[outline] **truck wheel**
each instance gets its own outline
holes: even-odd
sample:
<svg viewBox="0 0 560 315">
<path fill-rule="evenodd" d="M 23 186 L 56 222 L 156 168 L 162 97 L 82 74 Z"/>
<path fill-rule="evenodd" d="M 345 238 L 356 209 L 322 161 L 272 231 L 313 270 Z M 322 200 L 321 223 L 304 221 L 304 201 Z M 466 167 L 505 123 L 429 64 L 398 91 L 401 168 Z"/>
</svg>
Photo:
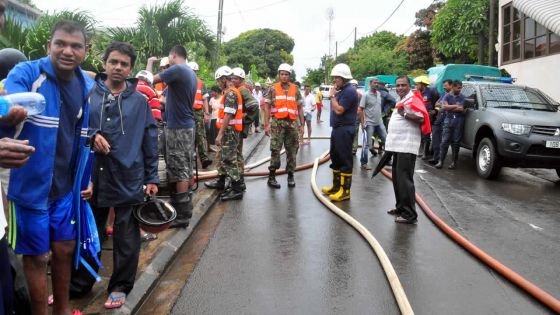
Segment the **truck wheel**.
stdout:
<svg viewBox="0 0 560 315">
<path fill-rule="evenodd" d="M 477 150 L 476 159 L 476 163 L 477 171 L 480 177 L 487 179 L 492 179 L 498 176 L 500 172 L 501 168 L 498 155 L 495 146 L 494 142 L 489 138 L 484 138 L 478 146 Z"/>
</svg>

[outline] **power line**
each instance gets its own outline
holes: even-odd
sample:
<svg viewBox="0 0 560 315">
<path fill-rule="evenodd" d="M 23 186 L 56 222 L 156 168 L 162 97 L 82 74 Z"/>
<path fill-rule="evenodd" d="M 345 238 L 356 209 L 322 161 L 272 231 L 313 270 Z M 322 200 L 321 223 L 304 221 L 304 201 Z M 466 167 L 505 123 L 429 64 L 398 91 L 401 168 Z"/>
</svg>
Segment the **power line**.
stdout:
<svg viewBox="0 0 560 315">
<path fill-rule="evenodd" d="M 401 0 L 401 1 L 398 5 L 389 16 L 389 17 L 384 20 L 379 26 L 372 31 L 367 33 L 361 34 L 362 35 L 366 35 L 366 36 L 371 34 L 377 32 L 377 30 L 381 28 L 387 21 L 389 21 L 392 17 L 398 10 L 404 2 L 406 0 Z"/>
</svg>

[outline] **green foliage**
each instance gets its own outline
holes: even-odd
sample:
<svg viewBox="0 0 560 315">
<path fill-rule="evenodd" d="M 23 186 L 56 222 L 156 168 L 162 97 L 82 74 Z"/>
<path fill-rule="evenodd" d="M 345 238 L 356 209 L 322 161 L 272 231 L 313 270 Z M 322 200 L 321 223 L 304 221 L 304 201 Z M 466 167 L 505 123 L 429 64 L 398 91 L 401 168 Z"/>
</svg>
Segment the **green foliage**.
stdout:
<svg viewBox="0 0 560 315">
<path fill-rule="evenodd" d="M 442 0 L 438 0 L 429 5 L 427 8 L 419 10 L 415 15 L 416 18 L 415 25 L 421 27 L 428 29 L 426 30 L 431 30 L 435 18 L 438 11 L 445 6 L 445 2 Z"/>
<path fill-rule="evenodd" d="M 397 35 L 391 32 L 384 31 L 372 34 L 357 41 L 356 48 L 349 50 L 347 54 L 348 59 L 348 63 L 350 67 L 354 78 L 361 80 L 368 76 L 379 74 L 392 75 L 399 75 L 407 72 L 407 59 L 405 54 L 395 49 L 406 37 Z"/>
<path fill-rule="evenodd" d="M 411 34 L 406 42 L 405 49 L 408 59 L 408 65 L 410 69 L 427 69 L 434 65 L 433 55 L 434 51 L 431 45 L 431 35 L 429 31 L 417 30 Z"/>
<path fill-rule="evenodd" d="M 21 51 L 23 51 L 26 36 L 28 31 L 24 29 L 22 23 L 16 20 L 10 15 L 6 15 L 5 18 L 6 18 L 4 28 L 0 36 L 0 49 L 5 48 L 15 48 Z"/>
<path fill-rule="evenodd" d="M 408 77 L 409 76 L 413 78 L 423 75 L 427 75 L 427 71 L 426 70 L 422 68 L 423 69 L 416 69 L 412 70 L 408 73 Z"/>
<path fill-rule="evenodd" d="M 291 53 L 295 44 L 294 40 L 286 34 L 278 30 L 266 29 L 256 29 L 242 33 L 237 37 L 224 44 L 224 51 L 227 56 L 227 64 L 241 64 L 246 72 L 253 63 L 256 66 L 258 74 L 264 77 L 275 77 L 278 66 L 282 63 L 286 63 L 293 64 L 293 57 Z"/>
<path fill-rule="evenodd" d="M 319 67 L 321 68 L 313 69 L 308 68 L 306 69 L 307 73 L 303 78 L 303 82 L 304 84 L 308 84 L 313 87 L 320 85 L 324 81 L 325 77 L 325 72 L 324 68 Z"/>
<path fill-rule="evenodd" d="M 488 0 L 473 0 L 469 1 L 457 0 L 448 0 L 446 4 L 437 14 L 433 23 L 432 44 L 448 61 L 467 63 L 471 63 L 476 60 L 479 39 L 479 35 L 488 33 L 488 24 L 487 20 L 488 12 Z"/>
</svg>

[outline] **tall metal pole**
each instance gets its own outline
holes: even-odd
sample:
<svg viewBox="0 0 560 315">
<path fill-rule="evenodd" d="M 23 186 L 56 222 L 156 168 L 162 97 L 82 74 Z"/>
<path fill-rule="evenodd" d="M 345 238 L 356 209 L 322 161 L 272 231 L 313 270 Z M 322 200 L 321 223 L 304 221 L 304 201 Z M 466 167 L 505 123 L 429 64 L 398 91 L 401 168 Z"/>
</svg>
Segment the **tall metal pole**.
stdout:
<svg viewBox="0 0 560 315">
<path fill-rule="evenodd" d="M 495 49 L 494 45 L 495 43 L 495 34 L 494 30 L 496 22 L 495 21 L 495 0 L 489 0 L 489 24 L 488 45 L 488 60 L 487 64 L 490 66 L 494 65 L 493 64 Z"/>
<path fill-rule="evenodd" d="M 334 18 L 334 11 L 332 7 L 331 7 L 327 9 L 327 17 L 329 21 L 329 50 L 328 55 L 331 56 L 332 56 L 332 41 L 333 37 L 332 30 L 332 22 Z"/>
<path fill-rule="evenodd" d="M 357 27 L 355 27 L 354 34 L 354 48 L 356 47 L 357 37 Z"/>
<path fill-rule="evenodd" d="M 335 62 L 336 60 L 336 59 L 338 55 L 337 53 L 338 49 L 338 41 L 336 41 L 335 44 Z"/>
<path fill-rule="evenodd" d="M 220 55 L 222 36 L 222 28 L 223 8 L 223 0 L 219 0 L 218 18 L 217 37 L 217 44 L 215 60 L 215 67 L 217 67 L 220 60 Z"/>
</svg>

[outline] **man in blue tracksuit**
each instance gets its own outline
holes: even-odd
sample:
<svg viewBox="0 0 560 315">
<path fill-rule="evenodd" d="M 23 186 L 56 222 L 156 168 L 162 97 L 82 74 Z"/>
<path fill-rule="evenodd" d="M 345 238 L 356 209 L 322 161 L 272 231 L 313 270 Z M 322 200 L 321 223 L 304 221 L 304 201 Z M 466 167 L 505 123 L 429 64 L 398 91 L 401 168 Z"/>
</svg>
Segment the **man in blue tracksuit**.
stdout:
<svg viewBox="0 0 560 315">
<path fill-rule="evenodd" d="M 133 215 L 136 206 L 143 202 L 145 195 L 155 195 L 158 190 L 159 177 L 157 172 L 158 162 L 157 126 L 151 110 L 144 96 L 136 91 L 137 79 L 127 79 L 136 59 L 136 52 L 129 43 L 113 42 L 108 46 L 103 57 L 105 72 L 97 75 L 95 88 L 91 95 L 90 129 L 89 133 L 92 137 L 92 147 L 96 154 L 92 174 L 92 180 L 94 189 L 91 201 L 100 236 L 110 208 L 114 207 L 115 217 L 113 239 L 113 271 L 108 286 L 108 297 L 104 307 L 109 309 L 121 307 L 125 302 L 126 295 L 133 289 L 139 258 L 141 241 L 139 226 Z M 87 272 L 72 277 L 72 294 L 88 293 L 95 281 Z"/>
<path fill-rule="evenodd" d="M 19 64 L 9 73 L 4 89 L 9 93 L 27 92 L 31 91 L 41 93 L 46 98 L 46 108 L 42 113 L 28 117 L 18 128 L 0 126 L 0 137 L 12 137 L 29 140 L 30 145 L 34 146 L 36 150 L 31 156 L 27 164 L 11 172 L 8 196 L 10 203 L 10 222 L 8 239 L 17 254 L 22 254 L 24 270 L 32 303 L 31 307 L 33 314 L 47 314 L 47 274 L 48 252 L 52 251 L 51 267 L 54 298 L 54 314 L 71 314 L 68 298 L 69 284 L 76 239 L 76 224 L 72 204 L 73 196 L 72 187 L 76 171 L 76 158 L 79 150 L 85 149 L 89 111 L 88 96 L 94 82 L 78 67 L 87 54 L 86 34 L 82 26 L 77 23 L 69 21 L 60 21 L 53 27 L 47 47 L 49 55 L 40 59 Z"/>
</svg>

